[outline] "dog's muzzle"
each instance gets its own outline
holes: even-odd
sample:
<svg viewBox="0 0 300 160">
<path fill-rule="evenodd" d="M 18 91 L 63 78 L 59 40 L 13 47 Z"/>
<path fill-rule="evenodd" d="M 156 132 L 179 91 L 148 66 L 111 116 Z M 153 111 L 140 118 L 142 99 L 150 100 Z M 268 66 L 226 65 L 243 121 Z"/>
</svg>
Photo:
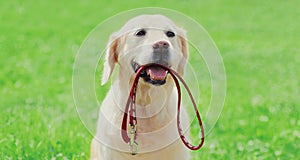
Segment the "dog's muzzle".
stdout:
<svg viewBox="0 0 300 160">
<path fill-rule="evenodd" d="M 140 77 L 144 79 L 145 81 L 154 85 L 162 85 L 166 83 L 166 80 L 168 71 L 161 67 L 155 66 L 151 66 L 145 70 L 144 69 L 140 75 Z M 154 63 L 162 65 L 168 67 L 170 67 L 169 62 L 168 64 L 169 58 L 169 43 L 165 41 L 158 41 L 152 45 L 153 52 L 152 55 L 152 62 L 150 63 Z M 137 72 L 141 65 L 136 62 L 133 59 L 132 64 L 132 65 L 134 72 Z"/>
</svg>

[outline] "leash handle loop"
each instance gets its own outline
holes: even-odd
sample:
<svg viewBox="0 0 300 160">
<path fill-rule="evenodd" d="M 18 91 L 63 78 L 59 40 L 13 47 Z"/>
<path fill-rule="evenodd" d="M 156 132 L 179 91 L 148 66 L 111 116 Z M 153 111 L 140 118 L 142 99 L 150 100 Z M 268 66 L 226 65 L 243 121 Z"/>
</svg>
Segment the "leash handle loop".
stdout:
<svg viewBox="0 0 300 160">
<path fill-rule="evenodd" d="M 135 103 L 136 93 L 136 89 L 138 85 L 138 81 L 140 77 L 141 72 L 151 66 L 155 66 L 160 67 L 166 70 L 170 73 L 177 88 L 178 95 L 177 108 L 177 129 L 180 137 L 185 146 L 191 150 L 197 150 L 201 148 L 203 146 L 204 142 L 204 129 L 202 121 L 195 101 L 190 90 L 187 85 L 183 79 L 177 72 L 172 69 L 162 65 L 153 63 L 154 64 L 150 64 L 142 66 L 136 71 L 136 76 L 135 76 L 133 84 L 130 90 L 130 92 L 125 108 L 121 129 L 121 134 L 124 142 L 129 144 L 132 155 L 133 155 L 137 154 L 138 144 L 136 141 L 137 135 L 137 125 L 136 112 Z M 198 122 L 201 132 L 201 140 L 198 145 L 195 146 L 188 142 L 183 133 L 180 123 L 181 91 L 179 81 L 182 83 L 188 94 L 189 95 L 193 105 L 194 109 Z M 129 131 L 130 137 L 128 137 L 127 128 L 127 124 L 128 114 L 129 112 Z M 130 107 L 130 111 L 128 112 L 128 111 Z"/>
</svg>

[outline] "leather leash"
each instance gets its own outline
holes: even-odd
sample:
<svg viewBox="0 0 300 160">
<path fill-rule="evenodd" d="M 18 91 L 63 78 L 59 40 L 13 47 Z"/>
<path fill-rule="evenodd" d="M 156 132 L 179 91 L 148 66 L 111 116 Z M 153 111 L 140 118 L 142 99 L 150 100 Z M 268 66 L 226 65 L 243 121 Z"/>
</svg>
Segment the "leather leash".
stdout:
<svg viewBox="0 0 300 160">
<path fill-rule="evenodd" d="M 172 77 L 177 88 L 178 95 L 177 108 L 177 129 L 180 137 L 185 146 L 191 150 L 196 150 L 200 149 L 203 145 L 204 141 L 204 130 L 202 122 L 199 111 L 198 112 L 197 106 L 191 92 L 181 76 L 175 71 L 172 69 L 167 67 L 160 64 L 152 63 L 153 64 L 148 64 L 140 67 L 136 72 L 136 75 L 133 82 L 127 102 L 125 108 L 125 110 L 121 127 L 121 134 L 124 142 L 129 144 L 131 152 L 132 156 L 133 155 L 137 154 L 138 150 L 138 143 L 136 142 L 137 134 L 137 127 L 136 108 L 135 104 L 136 94 L 136 89 L 138 85 L 138 81 L 142 72 L 143 71 L 148 68 L 151 67 L 155 66 L 156 67 L 160 67 L 168 71 Z M 201 132 L 201 140 L 198 145 L 195 146 L 188 142 L 183 133 L 180 123 L 180 118 L 181 96 L 181 90 L 180 85 L 178 79 L 179 79 L 181 83 L 182 83 L 191 99 Z M 128 117 L 128 113 L 129 115 L 129 123 L 128 125 L 127 123 Z M 127 129 L 127 124 L 129 129 L 129 131 Z M 128 135 L 129 132 L 129 136 Z"/>
</svg>

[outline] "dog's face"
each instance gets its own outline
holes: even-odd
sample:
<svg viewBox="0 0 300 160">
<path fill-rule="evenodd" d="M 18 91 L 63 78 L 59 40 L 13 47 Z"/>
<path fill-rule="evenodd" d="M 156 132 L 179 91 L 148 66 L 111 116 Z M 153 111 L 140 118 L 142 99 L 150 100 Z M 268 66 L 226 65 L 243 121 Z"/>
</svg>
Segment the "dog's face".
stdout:
<svg viewBox="0 0 300 160">
<path fill-rule="evenodd" d="M 188 51 L 185 33 L 185 31 L 179 28 L 169 19 L 160 15 L 143 15 L 134 18 L 129 21 L 117 32 L 111 35 L 107 50 L 102 80 L 102 84 L 106 83 L 110 76 L 116 62 L 120 65 L 120 72 L 125 78 L 122 80 L 130 80 L 141 65 L 152 63 L 157 63 L 171 68 L 183 75 L 188 56 Z M 161 68 L 153 67 L 149 67 L 146 71 L 143 77 L 145 84 L 152 85 L 163 85 L 166 83 L 167 75 L 167 71 Z"/>
</svg>

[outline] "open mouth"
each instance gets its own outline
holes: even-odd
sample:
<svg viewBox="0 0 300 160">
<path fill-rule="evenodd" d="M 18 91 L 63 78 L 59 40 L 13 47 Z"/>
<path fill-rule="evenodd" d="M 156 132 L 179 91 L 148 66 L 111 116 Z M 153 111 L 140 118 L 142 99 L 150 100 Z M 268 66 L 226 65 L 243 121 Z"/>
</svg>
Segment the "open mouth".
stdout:
<svg viewBox="0 0 300 160">
<path fill-rule="evenodd" d="M 150 66 L 141 72 L 140 77 L 144 79 L 145 82 L 155 85 L 162 85 L 166 83 L 166 79 L 167 77 L 168 71 L 160 67 L 154 66 Z M 137 63 L 133 61 L 132 62 L 132 66 L 135 73 L 136 71 L 137 73 L 138 69 L 142 66 Z"/>
</svg>

